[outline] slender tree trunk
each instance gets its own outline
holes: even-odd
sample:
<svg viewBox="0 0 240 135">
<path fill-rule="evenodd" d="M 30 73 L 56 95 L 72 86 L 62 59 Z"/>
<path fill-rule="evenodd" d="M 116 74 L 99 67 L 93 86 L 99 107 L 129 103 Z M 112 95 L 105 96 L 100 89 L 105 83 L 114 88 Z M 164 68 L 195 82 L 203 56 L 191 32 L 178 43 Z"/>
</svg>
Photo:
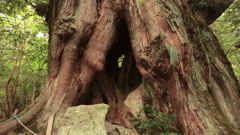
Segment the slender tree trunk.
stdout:
<svg viewBox="0 0 240 135">
<path fill-rule="evenodd" d="M 36 78 L 33 78 L 34 87 L 32 93 L 32 99 L 31 97 L 32 104 L 35 100 L 35 96 L 37 88 L 36 84 L 37 86 L 36 82 Z"/>
<path fill-rule="evenodd" d="M 13 112 L 13 109 L 12 104 L 10 98 L 11 100 L 10 95 L 10 91 L 9 87 L 11 87 L 9 85 L 12 79 L 12 75 L 8 81 L 7 80 L 6 89 L 6 100 L 7 106 L 6 104 L 7 108 L 7 114 L 9 119 L 9 116 L 11 116 Z"/>
<path fill-rule="evenodd" d="M 127 118 L 133 116 L 136 111 L 131 105 L 134 101 L 139 104 L 150 104 L 160 111 L 167 113 L 171 113 L 176 114 L 175 127 L 181 132 L 185 134 L 239 134 L 240 120 L 239 85 L 233 72 L 229 62 L 223 52 L 215 36 L 208 27 L 207 23 L 211 22 L 212 18 L 207 17 L 200 11 L 194 12 L 190 1 L 184 0 L 180 1 L 170 0 L 148 0 L 144 2 L 136 0 L 96 0 L 98 1 L 84 0 L 79 1 L 69 0 L 61 1 L 51 0 L 50 5 L 51 9 L 50 26 L 49 78 L 45 88 L 38 99 L 24 112 L 19 115 L 22 122 L 30 126 L 37 125 L 35 132 L 40 133 L 45 131 L 45 126 L 50 115 L 55 114 L 54 131 L 55 135 L 58 129 L 61 125 L 61 121 L 64 113 L 68 107 L 80 104 L 85 104 L 106 103 L 110 105 L 110 109 L 107 116 L 107 121 L 131 128 L 131 124 Z M 16 121 L 9 120 L 0 124 L 0 134 L 13 133 L 19 132 L 20 128 Z M 118 58 L 125 55 L 122 67 L 118 67 Z M 217 6 L 227 8 L 232 1 L 226 1 L 224 7 L 222 1 Z M 212 14 L 213 19 L 220 15 L 218 11 L 216 15 Z M 142 95 L 139 99 L 133 94 Z"/>
</svg>

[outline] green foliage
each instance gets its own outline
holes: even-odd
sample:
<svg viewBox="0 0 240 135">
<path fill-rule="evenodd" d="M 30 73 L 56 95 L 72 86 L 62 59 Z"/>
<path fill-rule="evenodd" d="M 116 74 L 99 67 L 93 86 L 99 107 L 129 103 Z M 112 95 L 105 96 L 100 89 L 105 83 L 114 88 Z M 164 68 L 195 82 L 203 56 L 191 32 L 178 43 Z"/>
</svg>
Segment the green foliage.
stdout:
<svg viewBox="0 0 240 135">
<path fill-rule="evenodd" d="M 138 2 L 137 2 L 136 6 L 139 6 L 145 3 L 147 0 L 142 0 Z M 137 11 L 139 8 L 140 7 L 137 7 Z"/>
<path fill-rule="evenodd" d="M 8 88 L 10 92 L 10 98 L 12 98 L 11 104 L 16 108 L 22 110 L 28 104 L 32 102 L 32 99 L 36 97 L 40 90 L 40 88 L 44 81 L 47 75 L 47 65 L 48 43 L 48 29 L 45 23 L 45 18 L 38 16 L 32 6 L 36 1 L 15 0 L 11 1 L 7 0 L 2 0 L 0 6 L 0 33 L 1 31 L 0 40 L 0 99 L 0 112 L 4 112 L 7 114 L 5 105 L 6 103 L 5 98 L 6 85 L 9 80 Z"/>
<path fill-rule="evenodd" d="M 212 24 L 211 28 L 212 28 L 220 43 L 221 44 L 224 51 L 232 65 L 234 72 L 238 79 L 239 81 L 240 79 L 240 49 L 235 47 L 239 42 L 240 44 L 240 26 L 239 28 L 240 20 L 240 1 L 238 0 L 234 0 L 234 3 Z"/>
<path fill-rule="evenodd" d="M 146 1 L 147 0 L 142 0 L 138 2 L 138 5 L 144 4 Z"/>
<path fill-rule="evenodd" d="M 171 114 L 167 114 L 159 112 L 156 111 L 152 106 L 146 105 L 145 105 L 138 114 L 138 116 L 136 117 L 134 117 L 130 120 L 133 122 L 132 124 L 137 127 L 138 132 L 142 134 L 143 135 L 147 135 L 155 133 L 159 133 L 161 135 L 168 135 L 170 134 L 175 135 L 173 134 L 177 135 L 177 133 L 169 133 L 170 125 L 174 123 L 175 115 Z M 147 118 L 141 117 L 143 112 L 145 113 Z"/>
<path fill-rule="evenodd" d="M 125 55 L 123 54 L 122 53 L 121 57 L 118 58 L 118 66 L 119 68 L 122 67 L 122 63 L 124 59 Z"/>
</svg>

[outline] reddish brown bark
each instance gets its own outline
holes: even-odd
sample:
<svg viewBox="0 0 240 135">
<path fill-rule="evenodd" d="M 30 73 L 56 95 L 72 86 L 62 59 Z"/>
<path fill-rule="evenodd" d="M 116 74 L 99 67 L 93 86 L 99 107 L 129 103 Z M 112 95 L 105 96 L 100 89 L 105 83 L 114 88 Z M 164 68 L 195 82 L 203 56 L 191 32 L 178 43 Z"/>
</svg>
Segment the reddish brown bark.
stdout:
<svg viewBox="0 0 240 135">
<path fill-rule="evenodd" d="M 36 102 L 28 108 L 28 111 L 19 115 L 22 122 L 34 127 L 39 127 L 34 130 L 39 133 L 44 132 L 45 123 L 50 115 L 55 114 L 54 133 L 56 134 L 57 130 L 61 125 L 61 119 L 65 111 L 68 107 L 80 104 L 87 104 L 106 103 L 110 105 L 110 109 L 107 116 L 107 121 L 130 128 L 132 128 L 131 124 L 128 119 L 136 114 L 137 109 L 130 105 L 136 102 L 152 105 L 161 112 L 176 114 L 175 127 L 181 132 L 185 134 L 238 134 L 237 131 L 240 125 L 239 85 L 232 71 L 231 67 L 215 37 L 204 21 L 206 18 L 200 18 L 191 8 L 187 0 L 178 1 L 148 0 L 143 3 L 133 0 L 124 0 L 120 1 L 102 0 L 93 1 L 87 0 L 77 1 L 71 0 L 61 1 L 51 0 L 50 5 L 52 15 L 49 22 L 50 28 L 49 78 L 45 88 Z M 0 124 L 0 134 L 13 133 L 19 132 L 19 126 L 16 121 L 10 120 Z M 125 55 L 122 67 L 118 67 L 118 58 Z"/>
</svg>

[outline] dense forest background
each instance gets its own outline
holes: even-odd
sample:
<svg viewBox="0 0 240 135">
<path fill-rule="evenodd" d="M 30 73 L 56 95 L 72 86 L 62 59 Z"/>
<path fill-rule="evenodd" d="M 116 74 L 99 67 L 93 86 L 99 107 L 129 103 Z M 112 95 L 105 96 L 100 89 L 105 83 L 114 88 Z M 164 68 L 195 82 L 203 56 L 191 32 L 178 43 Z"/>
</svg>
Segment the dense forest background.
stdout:
<svg viewBox="0 0 240 135">
<path fill-rule="evenodd" d="M 48 70 L 47 72 L 48 60 L 48 39 L 47 14 L 47 6 L 46 1 L 22 0 L 2 0 L 0 3 L 0 72 L 0 121 L 2 121 L 13 116 L 14 110 L 21 111 L 35 100 L 39 94 L 42 86 L 47 78 Z M 231 64 L 236 76 L 240 81 L 240 25 L 240 0 L 235 0 L 233 4 L 210 26 L 217 37 L 221 45 Z M 199 2 L 198 5 L 204 5 L 204 3 Z M 119 64 L 121 64 L 121 60 L 119 60 Z"/>
</svg>

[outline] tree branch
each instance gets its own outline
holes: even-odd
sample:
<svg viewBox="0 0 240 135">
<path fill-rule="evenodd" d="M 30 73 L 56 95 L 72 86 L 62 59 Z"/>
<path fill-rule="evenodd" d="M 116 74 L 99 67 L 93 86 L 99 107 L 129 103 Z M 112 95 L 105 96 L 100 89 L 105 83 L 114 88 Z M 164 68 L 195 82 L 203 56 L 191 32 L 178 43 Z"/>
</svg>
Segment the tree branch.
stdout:
<svg viewBox="0 0 240 135">
<path fill-rule="evenodd" d="M 203 19 L 204 19 L 207 24 L 211 24 L 213 22 L 229 7 L 233 2 L 233 0 L 189 0 L 188 2 L 190 6 L 191 6 L 194 11 L 196 11 L 199 16 Z"/>
</svg>

